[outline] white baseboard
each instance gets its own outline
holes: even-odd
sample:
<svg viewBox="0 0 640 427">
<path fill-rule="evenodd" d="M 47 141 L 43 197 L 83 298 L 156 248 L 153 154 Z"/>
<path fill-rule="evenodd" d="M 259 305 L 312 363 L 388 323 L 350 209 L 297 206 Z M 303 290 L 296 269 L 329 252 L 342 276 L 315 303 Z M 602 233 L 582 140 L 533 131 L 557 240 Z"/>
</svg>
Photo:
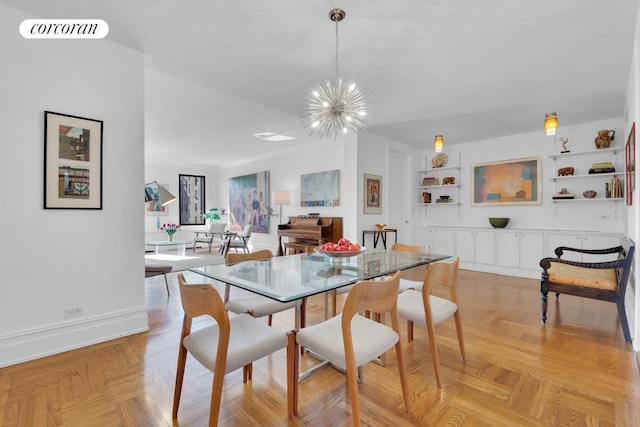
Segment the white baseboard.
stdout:
<svg viewBox="0 0 640 427">
<path fill-rule="evenodd" d="M 146 307 L 142 306 L 134 309 L 92 317 L 57 323 L 40 328 L 15 332 L 9 335 L 0 336 L 0 368 L 91 345 L 134 334 L 148 331 L 148 320 Z"/>
</svg>

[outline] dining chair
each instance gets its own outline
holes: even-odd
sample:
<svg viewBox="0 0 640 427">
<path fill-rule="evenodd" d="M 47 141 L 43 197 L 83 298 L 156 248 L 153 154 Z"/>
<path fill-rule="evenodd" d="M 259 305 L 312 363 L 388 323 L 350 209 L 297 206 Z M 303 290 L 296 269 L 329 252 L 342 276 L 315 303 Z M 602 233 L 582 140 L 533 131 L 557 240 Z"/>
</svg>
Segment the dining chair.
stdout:
<svg viewBox="0 0 640 427">
<path fill-rule="evenodd" d="M 230 285 L 225 283 L 224 300 L 227 310 L 237 314 L 247 313 L 256 318 L 268 316 L 267 324 L 272 327 L 272 322 L 273 314 L 281 312 L 290 309 L 295 309 L 297 302 L 295 301 L 283 303 L 263 296 L 251 293 L 250 295 L 230 299 Z M 241 262 L 255 260 L 265 260 L 273 257 L 273 253 L 269 250 L 261 250 L 250 253 L 228 253 L 225 258 L 226 265 L 233 265 Z M 300 327 L 304 329 L 306 321 L 306 299 L 302 299 L 301 304 Z M 247 373 L 250 380 L 253 369 L 249 365 Z"/>
<path fill-rule="evenodd" d="M 186 283 L 183 274 L 179 272 L 178 279 L 184 317 L 179 348 L 172 414 L 173 420 L 177 418 L 188 352 L 201 364 L 213 373 L 213 378 L 210 407 L 209 426 L 217 426 L 220 411 L 221 397 L 225 375 L 242 367 L 250 365 L 255 361 L 284 348 L 287 349 L 288 369 L 294 369 L 288 365 L 294 365 L 295 337 L 292 331 L 286 332 L 269 327 L 262 322 L 247 314 L 236 315 L 230 317 L 217 290 L 209 283 L 195 284 Z M 289 381 L 296 376 L 294 372 L 287 372 L 287 417 L 293 416 L 294 387 Z M 209 315 L 216 323 L 192 331 L 193 319 Z"/>
<path fill-rule="evenodd" d="M 342 313 L 320 323 L 295 331 L 296 346 L 300 345 L 346 372 L 354 426 L 361 426 L 360 407 L 358 392 L 358 377 L 362 379 L 362 366 L 375 359 L 395 345 L 402 392 L 406 411 L 409 412 L 409 393 L 405 365 L 400 338 L 397 305 L 398 290 L 400 275 L 399 271 L 385 280 L 370 280 L 357 282 L 347 296 Z M 296 349 L 293 360 L 294 368 L 287 371 L 296 377 L 287 381 L 294 384 L 293 414 L 297 413 L 298 405 L 298 397 L 297 380 L 299 376 L 299 353 Z M 392 326 L 388 326 L 365 317 L 359 313 L 366 311 L 381 313 L 390 313 Z"/>
<path fill-rule="evenodd" d="M 244 226 L 242 233 L 231 236 L 227 239 L 226 246 L 223 256 L 230 252 L 229 251 L 232 247 L 238 253 L 238 249 L 242 249 L 245 254 L 250 252 L 248 245 L 252 232 L 253 225 L 248 224 Z"/>
<path fill-rule="evenodd" d="M 421 266 L 408 270 L 402 272 L 402 276 L 400 280 L 399 292 L 403 292 L 409 289 L 421 290 L 423 285 L 424 278 L 424 274 L 426 274 L 425 267 Z M 399 251 L 404 251 L 428 254 L 429 250 L 428 246 L 423 246 L 411 245 L 400 243 L 394 243 L 391 248 L 392 250 Z M 414 280 L 419 276 L 420 280 Z"/>
<path fill-rule="evenodd" d="M 398 314 L 407 320 L 407 334 L 409 342 L 413 341 L 413 323 L 416 322 L 427 326 L 431 354 L 438 388 L 441 387 L 438 356 L 434 325 L 454 316 L 459 346 L 463 363 L 466 361 L 461 321 L 456 293 L 456 285 L 459 266 L 459 256 L 450 263 L 432 263 L 427 265 L 425 278 L 421 290 L 408 289 L 398 296 Z M 450 299 L 441 298 L 431 294 L 435 285 L 448 287 Z"/>
<path fill-rule="evenodd" d="M 195 251 L 197 243 L 203 243 L 207 244 L 210 252 L 212 247 L 215 242 L 217 246 L 221 246 L 225 243 L 224 236 L 225 229 L 227 225 L 226 222 L 212 222 L 208 231 L 207 232 L 197 231 L 194 240 L 193 251 Z M 217 239 L 215 238 L 217 235 L 221 236 Z"/>
<path fill-rule="evenodd" d="M 331 317 L 336 316 L 337 312 L 337 296 L 340 294 L 348 293 L 353 286 L 354 285 L 349 285 L 337 289 L 333 289 L 325 294 L 324 292 L 325 300 L 324 302 L 325 306 L 325 320 L 328 319 L 328 297 L 331 297 Z M 319 246 L 311 245 L 305 245 L 305 253 L 310 254 L 314 253 L 316 248 L 319 248 Z"/>
</svg>

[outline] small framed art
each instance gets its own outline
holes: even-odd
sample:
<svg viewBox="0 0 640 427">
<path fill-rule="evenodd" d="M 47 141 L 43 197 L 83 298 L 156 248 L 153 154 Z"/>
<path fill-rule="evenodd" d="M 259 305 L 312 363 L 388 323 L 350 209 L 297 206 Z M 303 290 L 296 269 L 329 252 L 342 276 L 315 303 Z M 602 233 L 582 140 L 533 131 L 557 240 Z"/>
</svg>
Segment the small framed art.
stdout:
<svg viewBox="0 0 640 427">
<path fill-rule="evenodd" d="M 381 176 L 369 174 L 364 174 L 364 201 L 364 214 L 378 214 L 382 213 L 381 196 Z"/>
<path fill-rule="evenodd" d="M 102 209 L 102 151 L 103 121 L 58 113 L 45 111 L 44 122 L 44 150 L 45 154 L 44 165 L 44 209 Z"/>
</svg>

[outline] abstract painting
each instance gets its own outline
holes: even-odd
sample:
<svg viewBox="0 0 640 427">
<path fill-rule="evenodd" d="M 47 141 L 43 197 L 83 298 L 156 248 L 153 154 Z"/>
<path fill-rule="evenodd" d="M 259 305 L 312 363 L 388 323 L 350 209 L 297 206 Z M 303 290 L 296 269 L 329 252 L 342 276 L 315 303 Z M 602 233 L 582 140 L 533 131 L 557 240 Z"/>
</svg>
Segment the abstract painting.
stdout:
<svg viewBox="0 0 640 427">
<path fill-rule="evenodd" d="M 473 192 L 472 201 L 473 206 L 508 205 L 541 205 L 541 162 L 539 157 L 531 157 L 518 159 L 472 165 L 471 175 Z"/>
<path fill-rule="evenodd" d="M 340 170 L 333 170 L 331 171 L 321 172 L 301 175 L 301 184 L 300 207 L 331 206 L 339 206 L 339 190 Z"/>
</svg>

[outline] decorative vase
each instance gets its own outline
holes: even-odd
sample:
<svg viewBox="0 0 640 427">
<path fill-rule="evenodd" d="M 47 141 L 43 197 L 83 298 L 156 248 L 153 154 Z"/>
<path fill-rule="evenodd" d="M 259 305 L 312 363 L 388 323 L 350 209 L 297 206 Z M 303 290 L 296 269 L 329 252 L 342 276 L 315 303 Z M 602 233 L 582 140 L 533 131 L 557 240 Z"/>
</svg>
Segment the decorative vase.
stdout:
<svg viewBox="0 0 640 427">
<path fill-rule="evenodd" d="M 156 225 L 158 230 L 161 228 L 161 222 L 159 217 L 157 217 Z"/>
<path fill-rule="evenodd" d="M 173 233 L 169 233 L 171 234 L 168 234 L 168 241 L 173 241 Z"/>
</svg>

